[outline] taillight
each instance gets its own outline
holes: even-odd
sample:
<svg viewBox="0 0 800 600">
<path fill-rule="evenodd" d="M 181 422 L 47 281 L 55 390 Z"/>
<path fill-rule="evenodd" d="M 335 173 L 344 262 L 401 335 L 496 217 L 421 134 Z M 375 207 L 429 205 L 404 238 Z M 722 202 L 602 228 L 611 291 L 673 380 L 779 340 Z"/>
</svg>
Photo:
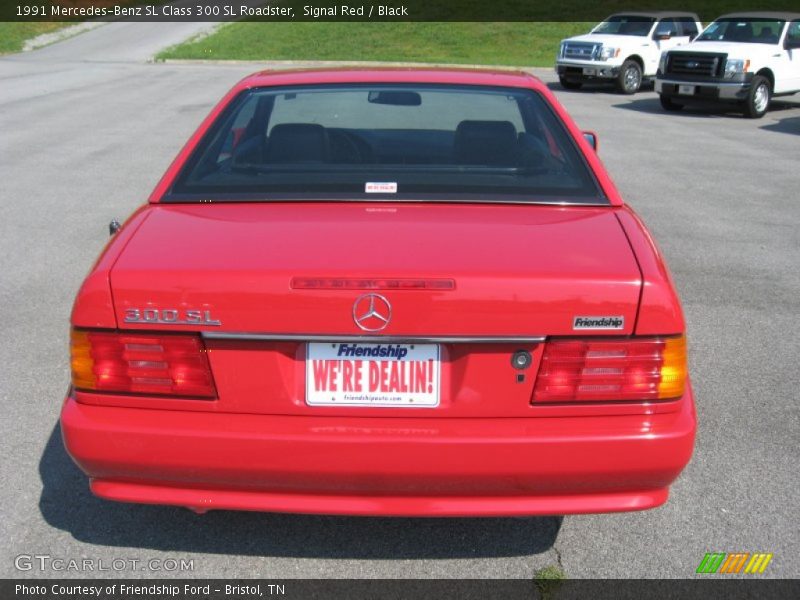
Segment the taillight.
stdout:
<svg viewBox="0 0 800 600">
<path fill-rule="evenodd" d="M 217 396 L 204 345 L 198 335 L 164 335 L 85 331 L 72 330 L 71 335 L 71 361 L 73 386 L 78 390 L 101 391 L 113 393 L 130 393 L 212 398 Z"/>
<path fill-rule="evenodd" d="M 596 401 L 649 401 L 682 397 L 687 376 L 686 347 L 685 337 L 676 337 L 651 337 L 616 339 L 569 339 L 548 341 L 545 347 L 537 378 L 533 396 L 533 403 L 589 402 Z"/>
</svg>

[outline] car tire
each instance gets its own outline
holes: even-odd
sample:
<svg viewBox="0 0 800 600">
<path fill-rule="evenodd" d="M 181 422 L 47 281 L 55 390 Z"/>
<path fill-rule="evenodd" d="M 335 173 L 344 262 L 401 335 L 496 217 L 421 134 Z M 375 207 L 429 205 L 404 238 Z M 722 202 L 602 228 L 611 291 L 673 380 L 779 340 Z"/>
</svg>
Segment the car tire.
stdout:
<svg viewBox="0 0 800 600">
<path fill-rule="evenodd" d="M 762 76 L 755 76 L 753 79 L 745 101 L 743 112 L 745 117 L 755 119 L 763 117 L 768 110 L 771 98 L 771 88 L 769 80 Z"/>
<path fill-rule="evenodd" d="M 617 78 L 617 87 L 620 92 L 628 95 L 635 94 L 641 87 L 643 78 L 642 69 L 638 63 L 634 60 L 628 59 L 623 64 Z"/>
<path fill-rule="evenodd" d="M 662 108 L 667 111 L 674 112 L 681 111 L 684 107 L 684 105 L 676 102 L 670 97 L 660 93 L 659 98 Z"/>
<path fill-rule="evenodd" d="M 571 90 L 578 90 L 583 86 L 582 82 L 568 79 L 564 77 L 559 77 L 560 84 L 564 89 Z"/>
</svg>

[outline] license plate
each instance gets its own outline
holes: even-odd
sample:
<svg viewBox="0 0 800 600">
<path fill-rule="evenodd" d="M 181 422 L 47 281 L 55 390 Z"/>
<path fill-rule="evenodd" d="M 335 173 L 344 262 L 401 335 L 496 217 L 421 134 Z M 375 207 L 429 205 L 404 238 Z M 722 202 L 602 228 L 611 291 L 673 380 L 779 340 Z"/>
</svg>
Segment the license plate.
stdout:
<svg viewBox="0 0 800 600">
<path fill-rule="evenodd" d="M 368 343 L 337 342 L 333 343 L 308 343 L 306 359 L 306 404 L 313 406 L 435 407 L 440 402 L 440 347 L 435 344 Z"/>
<path fill-rule="evenodd" d="M 589 76 L 595 76 L 597 72 L 596 68 L 583 68 L 583 74 Z"/>
<path fill-rule="evenodd" d="M 694 95 L 695 93 L 695 86 L 691 85 L 679 85 L 678 88 L 678 93 L 682 95 Z"/>
</svg>

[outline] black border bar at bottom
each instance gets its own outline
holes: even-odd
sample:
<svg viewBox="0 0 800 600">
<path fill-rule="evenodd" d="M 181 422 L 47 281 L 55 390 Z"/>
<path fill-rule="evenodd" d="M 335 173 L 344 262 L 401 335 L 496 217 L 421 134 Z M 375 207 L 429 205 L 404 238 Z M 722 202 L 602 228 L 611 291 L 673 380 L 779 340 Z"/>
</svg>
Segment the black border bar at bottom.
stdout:
<svg viewBox="0 0 800 600">
<path fill-rule="evenodd" d="M 146 580 L 114 579 L 17 579 L 0 581 L 0 599 L 79 600 L 92 598 L 102 600 L 208 600 L 266 598 L 294 600 L 421 600 L 429 598 L 439 600 L 515 600 L 519 599 L 568 600 L 589 598 L 593 600 L 658 599 L 663 598 L 717 600 L 800 598 L 800 580 L 776 579 L 756 579 L 751 576 L 727 578 L 712 575 L 702 579 L 593 580 L 589 579 L 562 580 L 488 579 L 357 579 L 257 579 L 235 580 L 213 579 L 152 579 Z"/>
</svg>

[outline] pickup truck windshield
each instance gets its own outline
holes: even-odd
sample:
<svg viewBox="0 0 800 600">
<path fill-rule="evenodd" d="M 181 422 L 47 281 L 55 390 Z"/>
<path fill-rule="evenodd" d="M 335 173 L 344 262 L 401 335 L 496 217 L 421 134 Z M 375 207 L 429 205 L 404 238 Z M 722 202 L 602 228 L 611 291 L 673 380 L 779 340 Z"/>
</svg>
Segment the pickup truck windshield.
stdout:
<svg viewBox="0 0 800 600">
<path fill-rule="evenodd" d="M 615 15 L 598 25 L 592 32 L 598 34 L 628 35 L 633 36 L 647 36 L 652 28 L 655 18 L 633 15 Z"/>
<path fill-rule="evenodd" d="M 777 44 L 786 21 L 754 18 L 738 18 L 736 19 L 720 19 L 710 24 L 697 39 L 697 41 L 719 41 L 743 43 L 754 43 Z"/>
<path fill-rule="evenodd" d="M 344 85 L 260 88 L 243 92 L 226 108 L 195 149 L 165 198 L 165 202 L 344 199 L 355 200 L 409 200 L 599 204 L 608 203 L 573 139 L 544 97 L 530 90 L 468 86 L 425 85 Z"/>
</svg>

